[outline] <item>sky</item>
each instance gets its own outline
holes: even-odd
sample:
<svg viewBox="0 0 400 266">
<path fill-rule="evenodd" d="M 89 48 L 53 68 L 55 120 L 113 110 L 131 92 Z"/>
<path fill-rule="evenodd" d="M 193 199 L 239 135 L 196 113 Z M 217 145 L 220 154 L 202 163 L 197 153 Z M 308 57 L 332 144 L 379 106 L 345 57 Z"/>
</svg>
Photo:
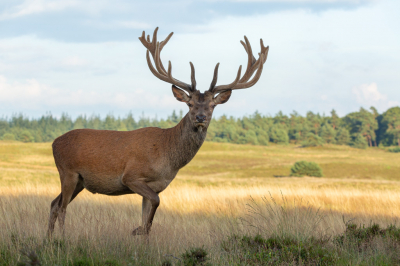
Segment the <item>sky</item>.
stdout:
<svg viewBox="0 0 400 266">
<path fill-rule="evenodd" d="M 389 108 L 400 104 L 400 1 L 392 0 L 198 0 L 153 1 L 107 0 L 1 0 L 0 5 L 0 117 L 8 117 L 19 112 L 32 119 L 50 113 L 56 116 L 66 113 L 73 117 L 84 114 L 104 116 L 110 114 L 123 117 L 131 111 L 135 116 L 166 117 L 174 110 L 188 111 L 188 107 L 173 97 L 170 84 L 162 81 L 153 76 L 147 65 L 145 48 L 138 39 L 143 30 L 148 34 L 152 34 L 155 28 L 160 27 L 158 37 L 161 41 L 172 31 L 173 36 L 160 54 L 165 66 L 170 59 L 172 66 L 172 74 L 176 78 L 190 84 L 190 60 L 195 65 L 197 88 L 204 92 L 209 88 L 216 63 L 220 63 L 218 85 L 231 83 L 235 78 L 239 64 L 246 68 L 247 56 L 240 42 L 245 34 L 249 38 L 254 54 L 258 57 L 260 37 L 271 49 L 261 77 L 257 84 L 250 88 L 233 92 L 229 101 L 215 109 L 214 115 L 242 116 L 252 114 L 257 111 L 265 115 L 274 115 L 280 111 L 288 115 L 294 111 L 304 116 L 308 111 L 328 115 L 334 108 L 340 116 L 372 106 L 383 112 Z"/>
</svg>

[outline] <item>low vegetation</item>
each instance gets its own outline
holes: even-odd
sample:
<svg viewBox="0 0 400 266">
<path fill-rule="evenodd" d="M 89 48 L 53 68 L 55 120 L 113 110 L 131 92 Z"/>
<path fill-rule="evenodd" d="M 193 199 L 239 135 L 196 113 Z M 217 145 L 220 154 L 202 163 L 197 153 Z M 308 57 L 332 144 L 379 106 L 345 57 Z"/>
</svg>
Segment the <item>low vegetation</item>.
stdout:
<svg viewBox="0 0 400 266">
<path fill-rule="evenodd" d="M 300 240 L 293 236 L 282 234 L 265 238 L 261 235 L 251 236 L 246 235 L 242 236 L 235 235 L 228 238 L 222 245 L 223 249 L 232 256 L 237 264 L 244 265 L 335 265 L 400 265 L 400 258 L 396 251 L 400 244 L 399 234 L 400 230 L 395 225 L 391 225 L 383 229 L 377 224 L 373 224 L 368 226 L 349 223 L 343 233 L 335 236 L 324 235 L 319 237 L 311 237 L 304 240 Z"/>
<path fill-rule="evenodd" d="M 388 151 L 394 153 L 400 153 L 400 147 L 392 147 L 394 148 L 389 148 Z"/>
<path fill-rule="evenodd" d="M 357 149 L 346 146 L 326 145 L 319 147 L 300 148 L 294 145 L 272 145 L 266 146 L 238 145 L 206 142 L 195 158 L 160 196 L 161 204 L 156 216 L 150 238 L 134 237 L 129 234 L 141 222 L 141 199 L 136 195 L 112 197 L 82 192 L 68 208 L 65 237 L 61 236 L 56 223 L 56 231 L 53 239 L 45 239 L 50 202 L 60 193 L 58 176 L 55 168 L 49 143 L 0 142 L 0 265 L 103 265 L 316 265 L 399 265 L 397 253 L 400 241 L 400 233 L 397 220 L 400 215 L 400 188 L 398 154 L 375 148 Z M 323 169 L 324 177 L 289 177 L 292 165 L 301 160 L 316 162 Z"/>
<path fill-rule="evenodd" d="M 301 177 L 305 176 L 316 177 L 321 177 L 323 176 L 321 167 L 317 164 L 314 162 L 300 161 L 295 163 L 291 170 L 290 176 L 294 176 Z"/>
</svg>

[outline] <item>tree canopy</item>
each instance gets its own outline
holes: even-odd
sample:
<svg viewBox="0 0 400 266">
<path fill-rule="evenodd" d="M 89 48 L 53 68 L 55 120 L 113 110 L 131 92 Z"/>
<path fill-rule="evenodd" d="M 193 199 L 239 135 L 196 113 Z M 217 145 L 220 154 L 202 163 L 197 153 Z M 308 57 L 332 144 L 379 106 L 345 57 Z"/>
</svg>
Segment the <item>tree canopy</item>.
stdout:
<svg viewBox="0 0 400 266">
<path fill-rule="evenodd" d="M 259 112 L 239 118 L 229 117 L 224 115 L 211 121 L 207 136 L 208 141 L 235 143 L 242 144 L 265 145 L 272 143 L 283 145 L 290 143 L 299 144 L 305 146 L 318 146 L 326 143 L 330 144 L 349 145 L 360 148 L 379 145 L 388 146 L 400 146 L 400 107 L 392 107 L 382 114 L 378 113 L 376 109 L 372 107 L 370 111 L 363 108 L 340 118 L 334 109 L 328 116 L 308 112 L 304 117 L 294 111 L 289 116 L 279 112 L 274 116 L 263 115 Z M 14 140 L 26 142 L 51 142 L 57 137 L 73 129 L 85 128 L 126 131 L 146 127 L 154 127 L 167 128 L 175 126 L 182 119 L 183 113 L 174 111 L 165 119 L 149 118 L 142 114 L 137 118 L 130 112 L 124 118 L 116 117 L 110 114 L 103 118 L 95 115 L 90 116 L 82 115 L 74 119 L 64 113 L 58 118 L 48 113 L 39 118 L 29 118 L 23 115 L 14 115 L 10 118 L 0 118 L 0 139 L 7 140 Z"/>
</svg>

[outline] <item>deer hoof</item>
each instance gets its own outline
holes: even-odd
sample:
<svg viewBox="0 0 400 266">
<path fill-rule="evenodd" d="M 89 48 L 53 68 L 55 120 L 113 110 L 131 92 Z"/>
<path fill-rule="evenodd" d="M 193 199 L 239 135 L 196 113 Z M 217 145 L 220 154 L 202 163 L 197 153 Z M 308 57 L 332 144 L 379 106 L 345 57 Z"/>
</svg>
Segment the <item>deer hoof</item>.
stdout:
<svg viewBox="0 0 400 266">
<path fill-rule="evenodd" d="M 132 235 L 146 235 L 149 233 L 141 226 L 139 226 L 139 227 L 133 230 Z"/>
</svg>

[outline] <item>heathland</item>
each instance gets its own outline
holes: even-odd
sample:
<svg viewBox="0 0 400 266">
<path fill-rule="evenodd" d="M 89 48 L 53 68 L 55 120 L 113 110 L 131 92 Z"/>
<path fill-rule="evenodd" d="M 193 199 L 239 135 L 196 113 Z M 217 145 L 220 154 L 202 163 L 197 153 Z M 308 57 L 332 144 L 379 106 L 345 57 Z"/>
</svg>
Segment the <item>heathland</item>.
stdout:
<svg viewBox="0 0 400 266">
<path fill-rule="evenodd" d="M 320 147 L 301 147 L 297 145 L 277 145 L 261 146 L 206 142 L 190 164 L 181 170 L 176 178 L 166 190 L 160 194 L 161 204 L 156 215 L 152 231 L 149 238 L 131 236 L 130 232 L 141 223 L 141 197 L 134 195 L 112 197 L 82 192 L 67 208 L 66 233 L 64 237 L 57 231 L 53 239 L 46 239 L 46 232 L 50 203 L 60 192 L 59 177 L 53 161 L 50 143 L 24 143 L 13 141 L 0 141 L 0 265 L 14 265 L 18 263 L 33 263 L 37 259 L 43 265 L 162 265 L 228 265 L 391 265 L 400 263 L 398 252 L 400 233 L 396 225 L 400 216 L 400 155 L 377 148 L 358 149 L 345 146 L 328 144 Z M 324 177 L 289 177 L 290 170 L 294 163 L 302 160 L 316 162 L 322 168 Z M 204 256 L 209 260 L 199 262 Z"/>
</svg>

